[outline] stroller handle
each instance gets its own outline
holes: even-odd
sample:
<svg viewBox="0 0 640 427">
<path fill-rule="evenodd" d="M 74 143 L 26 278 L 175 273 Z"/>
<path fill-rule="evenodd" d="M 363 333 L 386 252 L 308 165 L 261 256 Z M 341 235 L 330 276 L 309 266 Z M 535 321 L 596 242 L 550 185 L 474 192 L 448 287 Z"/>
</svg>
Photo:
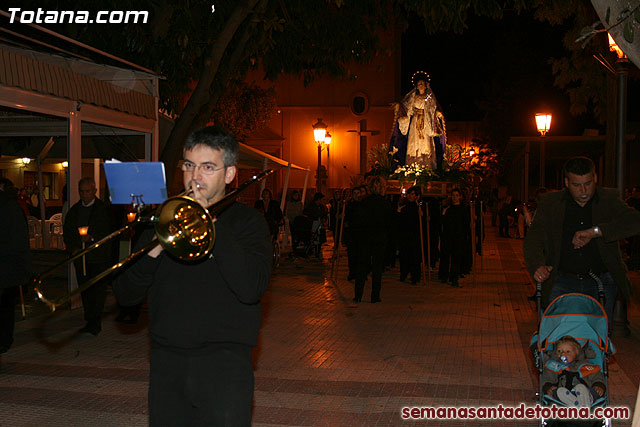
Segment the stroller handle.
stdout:
<svg viewBox="0 0 640 427">
<path fill-rule="evenodd" d="M 536 281 L 536 293 L 535 293 L 537 312 L 540 320 L 542 313 L 541 309 L 542 287 L 542 282 L 538 281 Z"/>
</svg>

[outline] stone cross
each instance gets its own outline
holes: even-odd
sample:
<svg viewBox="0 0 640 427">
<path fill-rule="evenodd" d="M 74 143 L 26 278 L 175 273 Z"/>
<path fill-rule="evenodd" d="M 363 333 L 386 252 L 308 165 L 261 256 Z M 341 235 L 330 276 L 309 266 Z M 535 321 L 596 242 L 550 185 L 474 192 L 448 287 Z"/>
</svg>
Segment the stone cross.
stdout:
<svg viewBox="0 0 640 427">
<path fill-rule="evenodd" d="M 359 150 L 360 166 L 360 174 L 364 175 L 367 170 L 367 136 L 371 136 L 379 134 L 379 131 L 371 130 L 367 130 L 367 119 L 363 119 L 358 122 L 358 129 L 354 130 L 348 130 L 348 132 L 353 132 L 358 133 L 360 142 Z"/>
</svg>

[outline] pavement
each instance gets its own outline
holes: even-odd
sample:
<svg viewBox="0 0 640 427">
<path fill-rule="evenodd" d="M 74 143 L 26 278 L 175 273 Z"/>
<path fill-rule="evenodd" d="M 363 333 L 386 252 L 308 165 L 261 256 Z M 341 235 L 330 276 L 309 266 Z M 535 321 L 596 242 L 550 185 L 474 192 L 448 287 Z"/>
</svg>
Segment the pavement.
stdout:
<svg viewBox="0 0 640 427">
<path fill-rule="evenodd" d="M 331 280 L 330 246 L 324 246 L 324 259 L 284 259 L 275 271 L 263 302 L 263 324 L 254 354 L 255 382 L 253 426 L 391 426 L 418 423 L 433 426 L 538 425 L 537 421 L 428 420 L 407 422 L 401 418 L 402 407 L 461 407 L 534 405 L 539 381 L 527 346 L 537 323 L 534 302 L 526 300 L 533 290 L 523 264 L 522 240 L 499 238 L 495 228 L 488 228 L 484 257 L 475 259 L 474 272 L 461 280 L 462 288 L 453 288 L 434 279 L 422 287 L 400 282 L 398 267 L 384 272 L 380 304 L 369 304 L 370 281 L 365 288 L 364 303 L 352 304 L 353 284 L 347 281 L 345 254 L 337 261 L 336 280 Z M 148 426 L 147 401 L 149 344 L 146 306 L 137 325 L 123 325 L 114 321 L 117 311 L 112 295 L 107 300 L 102 331 L 98 336 L 76 334 L 82 323 L 82 310 L 60 310 L 50 315 L 40 303 L 27 299 L 27 319 L 17 322 L 14 346 L 0 358 L 0 426 Z M 628 308 L 631 336 L 613 338 L 618 351 L 611 363 L 609 379 L 611 406 L 634 408 L 640 379 L 640 313 L 635 305 Z M 614 426 L 631 426 L 631 420 L 615 420 Z M 640 284 L 640 275 L 633 274 L 634 283 Z M 47 259 L 47 254 L 39 253 L 38 259 Z"/>
</svg>

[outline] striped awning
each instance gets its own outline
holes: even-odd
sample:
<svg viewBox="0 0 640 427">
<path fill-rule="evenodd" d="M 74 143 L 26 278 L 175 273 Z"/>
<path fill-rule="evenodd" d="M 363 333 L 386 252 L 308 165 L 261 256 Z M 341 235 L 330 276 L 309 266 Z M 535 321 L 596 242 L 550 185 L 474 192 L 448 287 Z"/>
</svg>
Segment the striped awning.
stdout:
<svg viewBox="0 0 640 427">
<path fill-rule="evenodd" d="M 0 45 L 0 85 L 17 88 L 71 100 L 151 119 L 155 119 L 155 102 L 150 81 L 157 77 L 149 74 L 116 67 L 109 67 L 80 60 Z"/>
</svg>

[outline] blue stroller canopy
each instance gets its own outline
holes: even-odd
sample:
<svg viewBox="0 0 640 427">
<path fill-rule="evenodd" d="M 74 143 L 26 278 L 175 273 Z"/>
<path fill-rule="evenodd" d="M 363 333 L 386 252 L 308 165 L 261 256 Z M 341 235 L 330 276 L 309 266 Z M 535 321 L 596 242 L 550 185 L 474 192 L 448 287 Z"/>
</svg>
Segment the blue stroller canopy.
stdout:
<svg viewBox="0 0 640 427">
<path fill-rule="evenodd" d="M 616 352 L 608 338 L 608 320 L 604 309 L 600 303 L 591 296 L 577 293 L 573 293 L 560 296 L 553 300 L 542 315 L 538 335 L 538 349 L 542 351 L 564 336 L 569 335 L 582 342 L 589 341 L 603 351 Z"/>
</svg>

